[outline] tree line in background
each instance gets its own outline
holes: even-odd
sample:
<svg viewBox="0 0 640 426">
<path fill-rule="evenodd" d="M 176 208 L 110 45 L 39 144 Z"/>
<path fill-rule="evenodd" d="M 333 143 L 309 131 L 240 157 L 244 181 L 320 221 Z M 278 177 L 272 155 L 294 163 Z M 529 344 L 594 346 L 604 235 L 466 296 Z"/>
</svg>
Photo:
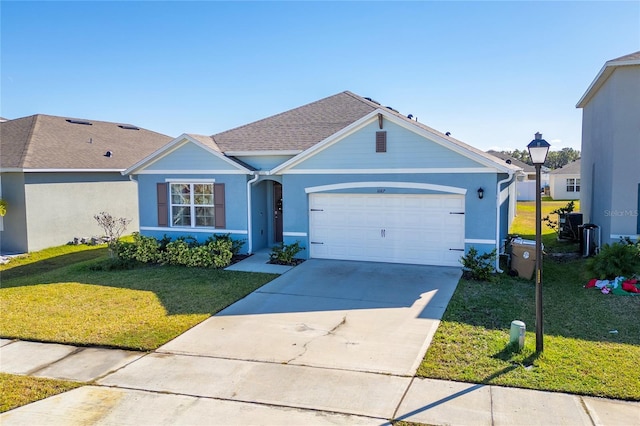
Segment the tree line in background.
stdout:
<svg viewBox="0 0 640 426">
<path fill-rule="evenodd" d="M 566 147 L 559 151 L 549 151 L 546 161 L 543 165 L 553 170 L 561 167 L 580 158 L 580 152 L 569 147 Z M 502 151 L 502 153 L 506 154 L 529 165 L 533 165 L 530 158 L 528 150 L 524 149 L 520 150 L 517 149 L 513 151 Z"/>
</svg>

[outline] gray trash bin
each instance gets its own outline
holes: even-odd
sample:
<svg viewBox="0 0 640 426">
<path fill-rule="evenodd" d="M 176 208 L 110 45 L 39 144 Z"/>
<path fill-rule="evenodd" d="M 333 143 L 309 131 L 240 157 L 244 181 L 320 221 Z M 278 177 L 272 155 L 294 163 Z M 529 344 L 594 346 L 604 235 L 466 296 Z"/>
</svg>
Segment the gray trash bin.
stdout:
<svg viewBox="0 0 640 426">
<path fill-rule="evenodd" d="M 595 255 L 597 249 L 599 245 L 598 236 L 599 227 L 594 224 L 584 224 L 582 227 L 582 241 L 581 239 L 582 255 L 584 257 L 589 257 Z"/>
</svg>

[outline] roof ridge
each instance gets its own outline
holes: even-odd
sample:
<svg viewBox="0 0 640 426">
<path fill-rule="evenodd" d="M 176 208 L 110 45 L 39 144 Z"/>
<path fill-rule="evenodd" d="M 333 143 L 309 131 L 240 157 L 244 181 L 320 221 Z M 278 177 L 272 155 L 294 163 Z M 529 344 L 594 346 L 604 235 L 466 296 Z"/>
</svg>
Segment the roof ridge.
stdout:
<svg viewBox="0 0 640 426">
<path fill-rule="evenodd" d="M 24 167 L 28 156 L 36 126 L 38 123 L 38 119 L 40 114 L 36 114 L 27 117 L 25 117 L 31 119 L 30 128 L 29 132 L 26 139 L 20 158 L 19 163 L 21 167 Z"/>
<path fill-rule="evenodd" d="M 267 120 L 271 120 L 278 117 L 296 110 L 309 106 L 316 104 L 330 98 L 337 96 L 341 94 L 348 94 L 347 90 L 320 99 L 297 107 L 292 108 L 274 115 L 271 115 L 264 118 L 229 129 L 223 131 L 210 136 L 215 142 L 215 136 L 222 135 L 229 132 L 234 131 L 263 122 Z"/>
</svg>

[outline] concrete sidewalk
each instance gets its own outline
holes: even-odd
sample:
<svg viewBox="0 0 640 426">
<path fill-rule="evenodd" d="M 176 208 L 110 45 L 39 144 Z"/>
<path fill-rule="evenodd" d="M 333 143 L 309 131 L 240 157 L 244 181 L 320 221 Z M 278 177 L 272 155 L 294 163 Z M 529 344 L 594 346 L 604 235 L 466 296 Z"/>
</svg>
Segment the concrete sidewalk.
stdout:
<svg viewBox="0 0 640 426">
<path fill-rule="evenodd" d="M 257 424 L 300 424 L 381 425 L 396 420 L 438 425 L 640 425 L 640 403 L 520 389 L 427 379 L 260 362 L 253 362 L 161 353 L 146 353 L 3 340 L 0 355 L 2 372 L 98 383 L 82 387 L 2 414 L 0 420 L 3 425 L 98 425 L 215 424 L 234 425 Z M 143 380 L 136 370 L 145 372 Z"/>
</svg>

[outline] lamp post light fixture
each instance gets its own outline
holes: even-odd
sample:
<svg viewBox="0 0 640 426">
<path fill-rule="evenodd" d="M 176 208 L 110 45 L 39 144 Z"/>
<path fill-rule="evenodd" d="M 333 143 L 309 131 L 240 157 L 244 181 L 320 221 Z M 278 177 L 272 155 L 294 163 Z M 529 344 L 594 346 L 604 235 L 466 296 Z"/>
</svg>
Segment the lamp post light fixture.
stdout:
<svg viewBox="0 0 640 426">
<path fill-rule="evenodd" d="M 540 183 L 541 179 L 541 167 L 545 161 L 550 147 L 550 144 L 542 138 L 542 134 L 537 132 L 534 139 L 527 146 L 531 160 L 536 169 L 536 241 L 535 280 L 536 296 L 535 300 L 536 304 L 536 352 L 539 353 L 543 352 L 543 321 L 542 298 L 542 266 L 541 221 L 541 187 Z"/>
</svg>

